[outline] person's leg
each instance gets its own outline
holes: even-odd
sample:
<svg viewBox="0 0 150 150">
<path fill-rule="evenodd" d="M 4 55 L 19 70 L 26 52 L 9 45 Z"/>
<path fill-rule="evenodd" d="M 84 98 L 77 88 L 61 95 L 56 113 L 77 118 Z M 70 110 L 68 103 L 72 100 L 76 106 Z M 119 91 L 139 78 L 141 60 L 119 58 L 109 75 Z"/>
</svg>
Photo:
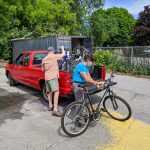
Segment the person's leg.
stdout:
<svg viewBox="0 0 150 150">
<path fill-rule="evenodd" d="M 76 101 L 82 101 L 83 99 L 82 100 L 83 96 L 83 90 L 79 87 L 77 86 L 80 84 L 76 83 L 73 83 L 74 91 Z"/>
<path fill-rule="evenodd" d="M 58 103 L 59 95 L 59 91 L 55 91 L 54 94 L 54 111 L 56 111 L 57 113 L 58 109 Z"/>
<path fill-rule="evenodd" d="M 58 78 L 54 78 L 56 79 L 52 79 L 51 82 L 51 90 L 54 94 L 54 107 L 52 115 L 53 113 L 53 116 L 55 116 L 61 117 L 62 114 L 59 112 L 58 107 L 59 92 L 59 87 Z"/>
<path fill-rule="evenodd" d="M 53 107 L 52 102 L 52 94 L 54 93 L 50 92 L 48 94 L 49 106 L 49 108 L 52 108 Z"/>
<path fill-rule="evenodd" d="M 46 86 L 46 91 L 48 94 L 47 93 L 49 104 L 49 110 L 52 110 L 52 106 L 53 108 L 52 103 L 52 94 L 53 94 L 51 90 L 50 84 L 50 80 L 46 80 L 45 82 Z"/>
</svg>

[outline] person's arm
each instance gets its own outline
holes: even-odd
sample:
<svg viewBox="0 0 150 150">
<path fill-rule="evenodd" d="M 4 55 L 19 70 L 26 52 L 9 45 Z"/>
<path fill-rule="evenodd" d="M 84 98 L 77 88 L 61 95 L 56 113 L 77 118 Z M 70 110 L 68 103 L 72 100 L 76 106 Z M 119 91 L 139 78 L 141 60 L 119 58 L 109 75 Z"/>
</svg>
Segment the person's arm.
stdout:
<svg viewBox="0 0 150 150">
<path fill-rule="evenodd" d="M 41 65 L 42 71 L 44 71 L 44 64 Z"/>
<path fill-rule="evenodd" d="M 44 59 L 43 59 L 41 64 L 41 68 L 43 72 L 44 71 L 44 67 L 45 69 L 44 64 Z"/>
<path fill-rule="evenodd" d="M 89 72 L 87 76 L 86 72 L 80 72 L 81 75 L 85 81 L 91 83 L 95 85 L 97 85 L 97 82 L 92 79 L 89 74 Z"/>
<path fill-rule="evenodd" d="M 57 60 L 61 59 L 64 55 L 65 57 L 65 53 L 64 46 L 60 46 L 60 48 L 62 52 L 62 54 L 55 54 Z"/>
<path fill-rule="evenodd" d="M 96 82 L 96 85 L 103 85 L 104 83 L 104 81 L 95 81 L 93 80 L 90 74 L 88 74 L 89 79 L 90 78 L 95 82 Z"/>
<path fill-rule="evenodd" d="M 95 85 L 100 85 L 104 84 L 104 82 L 100 82 L 94 81 L 91 77 L 89 73 L 88 74 L 87 76 L 86 72 L 82 72 L 80 73 L 83 78 L 85 81 Z"/>
</svg>

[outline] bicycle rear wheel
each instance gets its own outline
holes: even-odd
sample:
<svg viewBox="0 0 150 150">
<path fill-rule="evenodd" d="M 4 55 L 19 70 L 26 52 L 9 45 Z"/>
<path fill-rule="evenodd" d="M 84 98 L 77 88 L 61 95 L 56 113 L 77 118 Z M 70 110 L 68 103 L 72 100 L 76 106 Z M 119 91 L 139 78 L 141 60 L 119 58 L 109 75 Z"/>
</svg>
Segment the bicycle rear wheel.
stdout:
<svg viewBox="0 0 150 150">
<path fill-rule="evenodd" d="M 107 96 L 104 100 L 103 104 L 104 108 L 106 111 L 113 119 L 121 121 L 125 121 L 129 119 L 131 116 L 132 112 L 130 107 L 128 103 L 122 98 L 118 96 L 114 95 L 114 97 L 112 94 L 111 96 Z"/>
<path fill-rule="evenodd" d="M 64 132 L 69 136 L 74 137 L 79 135 L 85 132 L 85 131 L 88 127 L 90 119 L 90 112 L 89 108 L 85 105 L 84 106 L 83 102 L 76 101 L 76 102 L 71 103 L 65 110 L 61 118 L 61 126 Z"/>
</svg>

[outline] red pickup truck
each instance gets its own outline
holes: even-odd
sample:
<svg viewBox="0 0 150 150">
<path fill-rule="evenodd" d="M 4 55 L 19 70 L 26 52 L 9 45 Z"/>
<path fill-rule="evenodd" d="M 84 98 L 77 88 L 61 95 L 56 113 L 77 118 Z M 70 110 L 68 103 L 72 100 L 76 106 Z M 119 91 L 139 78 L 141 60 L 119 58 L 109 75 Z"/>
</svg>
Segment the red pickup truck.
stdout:
<svg viewBox="0 0 150 150">
<path fill-rule="evenodd" d="M 45 99 L 47 99 L 46 91 L 45 89 L 44 72 L 41 68 L 41 62 L 44 57 L 48 54 L 48 51 L 44 50 L 40 50 L 42 51 L 29 51 L 21 53 L 13 63 L 14 64 L 9 64 L 5 67 L 6 71 L 6 75 L 8 79 L 10 87 L 16 85 L 16 83 L 21 83 L 25 85 L 29 86 L 41 91 Z M 62 71 L 60 71 L 59 85 L 60 87 L 60 97 L 64 97 L 69 98 L 73 97 L 74 95 L 71 78 L 70 72 Z M 97 70 L 97 69 L 94 71 L 98 71 L 99 76 L 99 80 L 101 78 L 103 81 L 105 78 L 105 68 L 103 65 L 102 67 Z"/>
</svg>

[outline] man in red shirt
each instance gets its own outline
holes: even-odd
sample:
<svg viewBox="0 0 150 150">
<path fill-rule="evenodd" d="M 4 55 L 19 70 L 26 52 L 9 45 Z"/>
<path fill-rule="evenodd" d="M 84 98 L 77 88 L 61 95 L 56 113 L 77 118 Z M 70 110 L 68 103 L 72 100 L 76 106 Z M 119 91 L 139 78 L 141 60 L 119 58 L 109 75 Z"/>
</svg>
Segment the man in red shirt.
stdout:
<svg viewBox="0 0 150 150">
<path fill-rule="evenodd" d="M 52 47 L 48 47 L 49 54 L 43 59 L 42 63 L 42 67 L 45 72 L 45 78 L 46 90 L 48 94 L 49 106 L 49 111 L 53 111 L 52 114 L 54 116 L 62 117 L 60 116 L 62 115 L 58 109 L 58 105 L 59 91 L 59 82 L 58 84 L 59 73 L 58 60 L 62 58 L 65 55 L 64 46 L 60 46 L 60 48 L 62 51 L 62 53 L 60 54 L 55 54 L 55 49 Z M 52 99 L 54 93 L 54 107 L 52 104 Z"/>
</svg>

